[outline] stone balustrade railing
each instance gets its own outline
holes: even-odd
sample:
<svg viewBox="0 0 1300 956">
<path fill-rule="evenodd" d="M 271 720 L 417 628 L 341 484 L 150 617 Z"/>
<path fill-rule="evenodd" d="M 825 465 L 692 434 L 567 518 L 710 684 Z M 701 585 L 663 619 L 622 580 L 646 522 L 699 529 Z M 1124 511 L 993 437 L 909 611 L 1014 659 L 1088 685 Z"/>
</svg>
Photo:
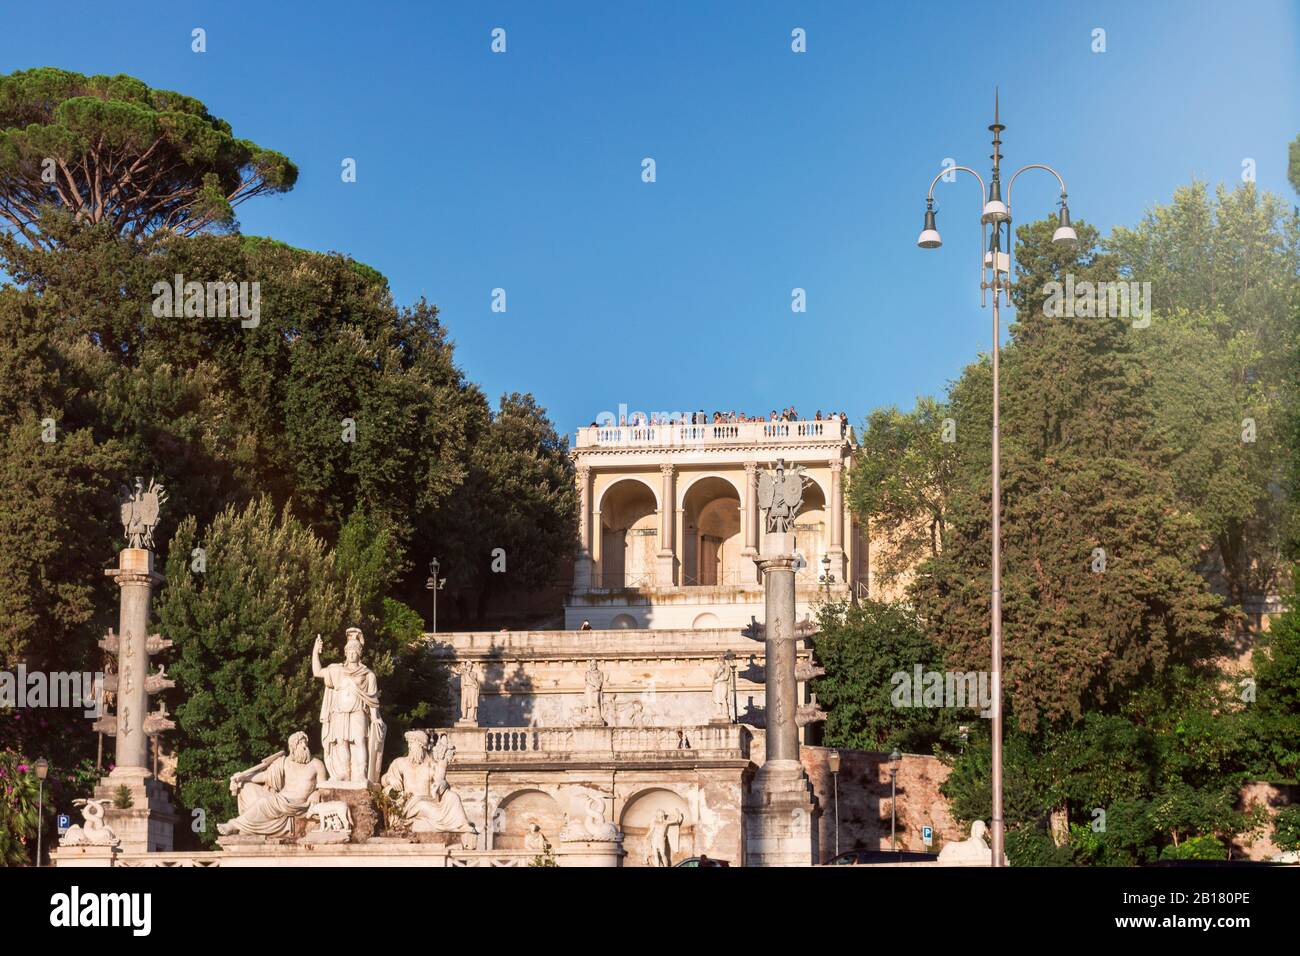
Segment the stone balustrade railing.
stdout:
<svg viewBox="0 0 1300 956">
<path fill-rule="evenodd" d="M 775 421 L 697 424 L 644 424 L 620 426 L 587 426 L 577 430 L 575 447 L 682 447 L 715 445 L 808 442 L 821 442 L 851 437 L 851 429 L 842 429 L 839 420 L 812 420 L 808 421 Z"/>
<path fill-rule="evenodd" d="M 708 724 L 682 727 L 491 728 L 454 727 L 446 730 L 434 730 L 433 734 L 447 733 L 457 750 L 457 761 L 530 760 L 566 760 L 612 754 L 652 754 L 662 758 L 692 758 L 705 754 L 738 759 L 747 758 L 750 734 L 747 728 L 738 724 Z"/>
</svg>

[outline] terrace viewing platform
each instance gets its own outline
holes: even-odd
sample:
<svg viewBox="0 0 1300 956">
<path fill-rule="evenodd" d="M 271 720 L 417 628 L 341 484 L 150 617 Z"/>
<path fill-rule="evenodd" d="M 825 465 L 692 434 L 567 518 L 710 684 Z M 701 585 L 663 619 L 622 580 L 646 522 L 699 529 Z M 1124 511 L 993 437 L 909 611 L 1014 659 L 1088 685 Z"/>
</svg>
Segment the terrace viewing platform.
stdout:
<svg viewBox="0 0 1300 956">
<path fill-rule="evenodd" d="M 616 424 L 607 412 L 591 426 L 578 429 L 572 455 L 579 496 L 579 546 L 573 587 L 566 602 L 565 627 L 681 629 L 742 626 L 763 613 L 761 583 L 755 561 L 766 538 L 757 495 L 758 475 L 780 462 L 804 475 L 804 501 L 793 528 L 798 566 L 798 611 L 809 615 L 817 600 L 845 598 L 865 574 L 866 547 L 863 532 L 846 505 L 844 489 L 857 447 L 851 425 L 839 418 L 692 423 L 673 413 L 654 413 L 652 424 L 638 411 L 629 425 Z"/>
<path fill-rule="evenodd" d="M 847 440 L 853 442 L 852 427 L 835 420 L 821 420 L 693 424 L 685 423 L 586 426 L 577 430 L 575 448 L 742 446 L 782 445 Z"/>
</svg>

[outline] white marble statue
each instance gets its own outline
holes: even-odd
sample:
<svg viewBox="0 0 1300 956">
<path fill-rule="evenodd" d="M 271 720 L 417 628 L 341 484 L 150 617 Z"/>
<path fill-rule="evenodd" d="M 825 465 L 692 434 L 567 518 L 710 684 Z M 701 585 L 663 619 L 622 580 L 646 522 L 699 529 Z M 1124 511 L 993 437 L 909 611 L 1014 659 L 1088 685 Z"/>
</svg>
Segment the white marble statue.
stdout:
<svg viewBox="0 0 1300 956">
<path fill-rule="evenodd" d="M 405 793 L 408 797 L 404 815 L 411 823 L 412 832 L 478 833 L 466 816 L 461 799 L 446 781 L 447 770 L 455 751 L 446 734 L 441 735 L 436 745 L 430 751 L 428 734 L 415 730 L 405 734 L 408 750 L 407 756 L 394 759 L 382 779 L 382 786 Z"/>
<path fill-rule="evenodd" d="M 378 782 L 386 728 L 379 712 L 377 680 L 373 671 L 360 662 L 365 635 L 356 627 L 346 630 L 345 662 L 322 666 L 320 659 L 322 640 L 318 633 L 312 652 L 312 674 L 326 684 L 320 717 L 322 746 L 331 781 Z"/>
<path fill-rule="evenodd" d="M 104 821 L 105 807 L 109 801 L 102 799 L 78 799 L 73 801 L 73 805 L 81 808 L 83 824 L 70 826 L 59 842 L 63 847 L 81 846 L 117 846 L 120 840 Z"/>
<path fill-rule="evenodd" d="M 561 831 L 560 837 L 562 841 L 576 841 L 580 842 L 597 841 L 617 841 L 620 836 L 617 826 L 605 819 L 605 800 L 599 793 L 582 787 L 578 793 L 578 799 L 582 805 L 582 811 L 575 815 L 566 815 L 566 821 Z"/>
<path fill-rule="evenodd" d="M 602 712 L 604 674 L 600 671 L 596 659 L 591 659 L 587 670 L 584 676 L 585 689 L 584 694 L 584 719 L 593 722 L 605 723 Z"/>
<path fill-rule="evenodd" d="M 673 854 L 678 850 L 681 825 L 684 821 L 684 816 L 679 810 L 673 817 L 663 810 L 658 810 L 648 832 L 647 841 L 646 864 L 652 867 L 671 867 Z"/>
<path fill-rule="evenodd" d="M 270 836 L 282 836 L 292 833 L 294 818 L 307 814 L 311 806 L 319 802 L 319 790 L 327 781 L 328 773 L 324 763 L 311 755 L 307 735 L 298 731 L 289 738 L 289 755 L 279 752 L 250 769 L 234 774 L 230 779 L 230 792 L 237 798 L 238 816 L 216 827 L 220 835 L 243 834 Z"/>
<path fill-rule="evenodd" d="M 478 720 L 477 713 L 478 709 L 482 676 L 477 662 L 468 660 L 461 663 L 455 671 L 460 677 L 461 721 L 476 724 Z"/>
<path fill-rule="evenodd" d="M 541 828 L 539 823 L 534 820 L 529 823 L 527 832 L 524 838 L 524 845 L 525 849 L 541 852 L 550 846 L 550 844 Z"/>
<path fill-rule="evenodd" d="M 712 695 L 715 711 L 715 718 L 721 720 L 730 719 L 730 681 L 731 669 L 725 657 L 719 657 L 712 679 Z"/>
<path fill-rule="evenodd" d="M 986 824 L 981 820 L 976 820 L 971 825 L 970 836 L 967 840 L 946 844 L 939 853 L 938 860 L 940 864 L 969 864 L 992 865 L 992 852 L 985 838 L 987 830 Z"/>
<path fill-rule="evenodd" d="M 353 825 L 350 808 L 344 800 L 319 802 L 308 807 L 306 815 L 317 820 L 321 831 L 332 833 L 350 833 Z"/>
</svg>

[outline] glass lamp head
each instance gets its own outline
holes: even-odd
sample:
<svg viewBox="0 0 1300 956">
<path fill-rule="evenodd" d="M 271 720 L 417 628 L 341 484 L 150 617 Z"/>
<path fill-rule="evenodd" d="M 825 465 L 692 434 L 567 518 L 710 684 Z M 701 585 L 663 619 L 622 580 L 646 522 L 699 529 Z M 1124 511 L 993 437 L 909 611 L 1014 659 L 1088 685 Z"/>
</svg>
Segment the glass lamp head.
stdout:
<svg viewBox="0 0 1300 956">
<path fill-rule="evenodd" d="M 923 229 L 917 241 L 918 247 L 927 249 L 938 248 L 943 244 L 936 226 L 935 214 L 932 205 L 928 203 L 925 215 Z"/>
<path fill-rule="evenodd" d="M 1054 232 L 1052 241 L 1056 243 L 1071 244 L 1077 243 L 1077 235 L 1071 224 L 1068 207 L 1063 200 L 1061 207 L 1058 226 Z"/>
</svg>

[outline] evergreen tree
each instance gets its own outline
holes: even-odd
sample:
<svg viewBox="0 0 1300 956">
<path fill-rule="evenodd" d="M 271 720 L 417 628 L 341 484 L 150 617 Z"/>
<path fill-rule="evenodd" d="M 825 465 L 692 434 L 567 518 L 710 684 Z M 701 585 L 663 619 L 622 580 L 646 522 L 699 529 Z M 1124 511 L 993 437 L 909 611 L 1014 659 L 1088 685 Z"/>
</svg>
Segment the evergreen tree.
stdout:
<svg viewBox="0 0 1300 956">
<path fill-rule="evenodd" d="M 311 651 L 316 634 L 328 636 L 328 656 L 341 658 L 338 637 L 359 618 L 360 598 L 356 582 L 338 567 L 325 542 L 263 496 L 243 509 L 227 508 L 201 534 L 193 517 L 184 518 L 177 528 L 166 566 L 167 582 L 156 609 L 160 632 L 175 642 L 168 673 L 177 681 L 175 741 L 180 802 L 189 809 L 204 809 L 209 824 L 201 837 L 206 843 L 215 838 L 215 823 L 233 816 L 237 809 L 228 789 L 229 776 L 284 748 L 291 733 L 306 730 L 319 754 L 320 682 L 311 675 Z M 383 684 L 392 672 L 395 652 L 392 642 L 368 633 L 365 659 Z"/>
</svg>

